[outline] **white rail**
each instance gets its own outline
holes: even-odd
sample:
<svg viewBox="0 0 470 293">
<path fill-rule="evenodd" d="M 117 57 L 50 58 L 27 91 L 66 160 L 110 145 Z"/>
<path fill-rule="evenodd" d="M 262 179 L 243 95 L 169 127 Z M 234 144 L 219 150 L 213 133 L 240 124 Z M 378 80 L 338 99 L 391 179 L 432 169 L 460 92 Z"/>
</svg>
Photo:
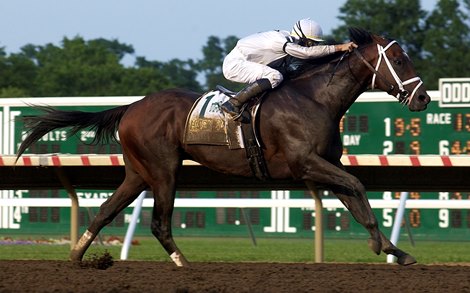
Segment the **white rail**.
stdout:
<svg viewBox="0 0 470 293">
<path fill-rule="evenodd" d="M 315 203 L 313 199 L 282 199 L 224 198 L 177 198 L 175 201 L 175 207 L 184 208 L 274 208 L 278 207 L 297 208 L 315 208 Z M 71 200 L 68 198 L 0 198 L 0 206 L 33 207 L 71 207 Z M 456 200 L 410 199 L 406 201 L 406 208 L 411 209 L 470 209 L 470 200 Z M 400 200 L 398 199 L 387 200 L 379 199 L 369 199 L 371 207 L 376 209 L 387 208 L 398 208 Z M 79 199 L 79 207 L 99 207 L 106 199 Z M 344 206 L 338 199 L 323 199 L 323 208 L 344 208 Z M 145 198 L 141 207 L 153 207 L 154 201 L 152 198 Z M 134 207 L 135 201 L 129 206 Z"/>
</svg>

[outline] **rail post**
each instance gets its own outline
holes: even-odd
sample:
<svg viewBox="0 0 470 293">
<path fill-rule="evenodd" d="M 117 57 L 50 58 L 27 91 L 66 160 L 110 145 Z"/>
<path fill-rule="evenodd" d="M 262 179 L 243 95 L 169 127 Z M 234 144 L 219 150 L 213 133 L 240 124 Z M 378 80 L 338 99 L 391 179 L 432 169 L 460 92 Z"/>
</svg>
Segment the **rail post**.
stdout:
<svg viewBox="0 0 470 293">
<path fill-rule="evenodd" d="M 59 167 L 59 168 L 54 169 L 61 183 L 66 190 L 71 200 L 71 226 L 70 231 L 71 249 L 78 242 L 79 226 L 79 204 L 78 197 L 75 190 L 72 186 L 70 182 L 63 169 Z"/>
<path fill-rule="evenodd" d="M 322 263 L 324 260 L 324 248 L 323 227 L 323 222 L 322 217 L 323 205 L 319 191 L 314 183 L 310 182 L 305 182 L 313 199 L 315 203 L 315 263 Z"/>
<path fill-rule="evenodd" d="M 401 225 L 403 220 L 404 214 L 406 207 L 406 203 L 408 196 L 408 192 L 401 192 L 399 206 L 397 210 L 393 225 L 392 232 L 390 239 L 393 245 L 397 245 L 399 237 Z M 392 254 L 388 254 L 390 255 L 387 255 L 387 263 L 393 263 L 395 262 L 395 258 Z"/>
</svg>

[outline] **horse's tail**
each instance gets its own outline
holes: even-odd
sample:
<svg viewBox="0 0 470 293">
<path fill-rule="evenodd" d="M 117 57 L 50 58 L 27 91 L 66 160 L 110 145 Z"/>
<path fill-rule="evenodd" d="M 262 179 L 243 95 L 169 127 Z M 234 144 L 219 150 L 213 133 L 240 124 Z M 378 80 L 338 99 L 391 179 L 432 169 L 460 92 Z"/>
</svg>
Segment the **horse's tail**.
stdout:
<svg viewBox="0 0 470 293">
<path fill-rule="evenodd" d="M 23 118 L 28 135 L 21 144 L 17 153 L 17 160 L 25 151 L 29 147 L 36 142 L 46 134 L 56 129 L 65 128 L 70 128 L 69 135 L 73 135 L 82 129 L 87 128 L 95 131 L 95 136 L 92 143 L 107 142 L 111 139 L 116 140 L 116 133 L 120 120 L 130 105 L 125 105 L 99 112 L 68 111 L 58 110 L 48 106 L 33 106 L 46 114 L 43 115 Z"/>
</svg>

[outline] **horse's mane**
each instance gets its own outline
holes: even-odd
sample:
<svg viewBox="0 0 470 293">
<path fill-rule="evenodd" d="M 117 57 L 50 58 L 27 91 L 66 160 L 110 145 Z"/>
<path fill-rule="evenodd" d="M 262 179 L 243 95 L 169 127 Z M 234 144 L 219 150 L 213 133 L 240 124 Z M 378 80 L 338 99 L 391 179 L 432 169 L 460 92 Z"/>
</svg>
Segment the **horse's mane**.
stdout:
<svg viewBox="0 0 470 293">
<path fill-rule="evenodd" d="M 344 52 L 337 52 L 320 58 L 301 60 L 302 64 L 299 69 L 294 72 L 288 73 L 288 78 L 294 78 L 306 72 L 321 70 L 326 67 L 329 68 L 331 64 L 335 65 L 344 54 Z M 368 45 L 372 43 L 374 38 L 374 35 L 362 28 L 356 27 L 350 27 L 349 30 L 350 40 L 357 44 L 359 47 Z"/>
<path fill-rule="evenodd" d="M 373 42 L 373 35 L 369 32 L 365 30 L 362 28 L 354 27 L 350 27 L 349 30 L 350 40 L 357 44 L 358 46 L 362 46 L 370 44 Z"/>
</svg>

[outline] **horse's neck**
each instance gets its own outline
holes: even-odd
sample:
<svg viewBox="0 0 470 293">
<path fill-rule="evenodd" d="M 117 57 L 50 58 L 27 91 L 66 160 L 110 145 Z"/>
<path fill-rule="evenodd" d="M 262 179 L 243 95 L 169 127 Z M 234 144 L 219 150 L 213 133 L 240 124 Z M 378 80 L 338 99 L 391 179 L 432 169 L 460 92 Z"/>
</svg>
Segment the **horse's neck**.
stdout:
<svg viewBox="0 0 470 293">
<path fill-rule="evenodd" d="M 298 90 L 301 89 L 305 97 L 323 105 L 338 119 L 342 117 L 359 96 L 367 89 L 369 75 L 360 68 L 358 62 L 348 64 L 348 60 L 343 60 L 334 73 L 331 65 L 332 64 L 306 72 L 296 79 L 292 86 Z M 364 72 L 359 80 L 353 72 L 358 71 Z"/>
</svg>

